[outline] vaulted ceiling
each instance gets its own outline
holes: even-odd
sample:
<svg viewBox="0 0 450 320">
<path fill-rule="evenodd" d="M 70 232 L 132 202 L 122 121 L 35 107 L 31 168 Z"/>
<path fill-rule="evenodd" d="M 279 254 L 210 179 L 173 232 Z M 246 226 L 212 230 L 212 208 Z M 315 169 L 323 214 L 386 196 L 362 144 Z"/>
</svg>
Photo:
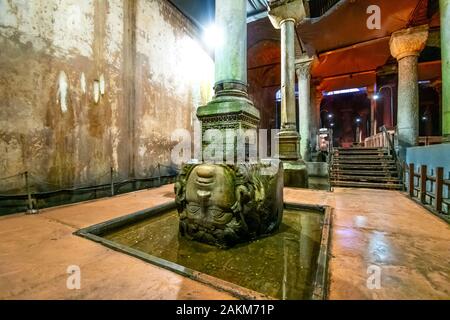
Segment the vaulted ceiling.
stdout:
<svg viewBox="0 0 450 320">
<path fill-rule="evenodd" d="M 439 30 L 438 0 L 341 0 L 324 15 L 320 17 L 307 19 L 297 26 L 297 34 L 298 38 L 297 53 L 305 52 L 318 57 L 313 67 L 312 72 L 313 77 L 321 80 L 323 89 L 342 89 L 351 86 L 362 86 L 375 81 L 377 68 L 381 67 L 391 60 L 389 45 L 389 37 L 393 32 L 409 27 L 428 23 L 432 29 Z M 247 5 L 248 23 L 249 72 L 256 72 L 262 75 L 259 79 L 263 87 L 271 87 L 279 85 L 279 81 L 273 81 L 279 78 L 280 48 L 280 31 L 273 28 L 267 16 L 268 0 L 248 0 Z M 215 0 L 170 0 L 189 18 L 200 27 L 204 27 L 214 21 Z M 381 29 L 369 30 L 366 25 L 368 17 L 367 8 L 371 5 L 378 5 L 381 10 Z M 426 64 L 421 70 L 421 74 L 425 77 L 432 77 L 434 71 L 438 71 L 436 64 Z M 429 50 L 425 53 L 432 57 L 425 61 L 439 60 L 439 50 Z M 439 40 L 434 37 L 430 42 L 429 47 L 439 45 Z"/>
<path fill-rule="evenodd" d="M 215 0 L 170 0 L 177 8 L 199 27 L 202 28 L 210 24 L 214 21 L 215 9 Z M 268 0 L 247 0 L 247 15 L 249 22 L 254 21 L 267 16 Z"/>
</svg>

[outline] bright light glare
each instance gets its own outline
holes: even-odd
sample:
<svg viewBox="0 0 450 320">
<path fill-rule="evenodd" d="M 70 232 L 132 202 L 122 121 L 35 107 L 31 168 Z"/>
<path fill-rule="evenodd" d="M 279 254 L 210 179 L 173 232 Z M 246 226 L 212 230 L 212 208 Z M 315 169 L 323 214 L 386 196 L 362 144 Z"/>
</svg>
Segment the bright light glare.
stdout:
<svg viewBox="0 0 450 320">
<path fill-rule="evenodd" d="M 208 48 L 212 49 L 220 47 L 223 43 L 224 38 L 223 35 L 222 30 L 215 25 L 213 24 L 204 29 L 203 40 L 205 44 L 206 44 Z"/>
<path fill-rule="evenodd" d="M 327 96 L 337 95 L 351 93 L 361 92 L 363 90 L 360 88 L 353 88 L 351 89 L 338 90 L 334 91 L 324 92 L 324 95 Z"/>
<path fill-rule="evenodd" d="M 375 94 L 373 97 L 374 100 L 378 100 L 380 98 L 379 94 Z"/>
</svg>

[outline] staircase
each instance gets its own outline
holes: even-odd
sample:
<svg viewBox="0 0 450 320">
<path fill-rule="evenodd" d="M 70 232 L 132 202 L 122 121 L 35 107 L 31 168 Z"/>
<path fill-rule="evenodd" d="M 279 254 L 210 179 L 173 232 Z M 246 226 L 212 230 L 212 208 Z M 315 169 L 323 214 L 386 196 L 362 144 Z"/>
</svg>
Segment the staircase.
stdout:
<svg viewBox="0 0 450 320">
<path fill-rule="evenodd" d="M 387 148 L 354 147 L 354 148 L 334 148 L 330 169 L 330 182 L 332 187 L 374 188 L 381 189 L 401 190 L 403 186 L 394 156 L 390 155 Z"/>
</svg>

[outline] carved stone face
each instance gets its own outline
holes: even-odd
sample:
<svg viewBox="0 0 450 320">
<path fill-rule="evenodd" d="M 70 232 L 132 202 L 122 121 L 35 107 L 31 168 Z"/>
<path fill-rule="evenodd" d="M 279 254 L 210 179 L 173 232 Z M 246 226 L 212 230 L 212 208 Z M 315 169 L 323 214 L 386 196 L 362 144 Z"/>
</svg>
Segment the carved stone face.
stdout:
<svg viewBox="0 0 450 320">
<path fill-rule="evenodd" d="M 183 167 L 175 186 L 176 200 L 180 221 L 180 235 L 192 240 L 212 244 L 224 248 L 272 233 L 278 228 L 281 222 L 283 207 L 283 167 L 278 163 L 278 171 L 269 174 L 265 171 L 269 165 L 260 163 L 256 164 L 226 165 L 213 164 L 187 164 Z"/>
<path fill-rule="evenodd" d="M 234 175 L 232 171 L 223 166 L 204 164 L 194 168 L 188 178 L 186 185 L 186 202 L 187 204 L 185 214 L 189 223 L 203 228 L 210 231 L 217 229 L 223 229 L 233 218 L 233 213 L 231 208 L 236 201 L 234 189 L 235 185 L 234 180 Z"/>
</svg>

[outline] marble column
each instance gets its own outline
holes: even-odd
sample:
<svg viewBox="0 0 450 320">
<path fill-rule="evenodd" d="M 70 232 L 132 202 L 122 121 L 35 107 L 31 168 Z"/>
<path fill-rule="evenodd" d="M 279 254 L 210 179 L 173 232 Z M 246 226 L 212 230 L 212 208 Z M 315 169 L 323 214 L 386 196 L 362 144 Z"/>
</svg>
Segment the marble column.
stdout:
<svg viewBox="0 0 450 320">
<path fill-rule="evenodd" d="M 315 106 L 316 118 L 316 126 L 317 128 L 316 133 L 323 126 L 321 122 L 321 105 L 323 98 L 323 96 L 321 88 L 321 80 L 319 79 L 314 80 L 314 81 L 312 85 L 312 90 L 313 94 L 311 96 L 312 101 L 311 103 Z"/>
<path fill-rule="evenodd" d="M 390 40 L 390 48 L 392 56 L 396 58 L 398 62 L 398 107 L 397 118 L 398 138 L 400 150 L 400 157 L 404 159 L 406 155 L 406 148 L 417 145 L 419 133 L 419 98 L 418 75 L 418 58 L 421 52 L 425 47 L 428 36 L 428 25 L 412 28 L 393 33 Z"/>
<path fill-rule="evenodd" d="M 442 115 L 442 120 L 439 124 L 439 131 L 444 138 L 445 141 L 443 142 L 448 142 L 449 140 L 444 136 L 443 131 L 443 106 L 442 86 L 442 80 L 436 80 L 431 84 L 434 89 L 438 95 L 438 101 L 439 103 L 438 108 L 438 115 Z"/>
<path fill-rule="evenodd" d="M 318 143 L 317 138 L 319 132 L 321 120 L 320 119 L 320 106 L 322 99 L 322 92 L 318 89 L 320 82 L 318 79 L 310 81 L 310 109 L 312 110 L 311 119 L 312 117 L 311 126 L 311 130 L 310 134 L 311 138 L 311 146 L 312 148 L 311 153 L 311 157 L 312 157 L 311 161 L 315 162 L 317 159 Z"/>
<path fill-rule="evenodd" d="M 310 82 L 311 76 L 310 72 L 313 59 L 307 57 L 303 57 L 297 61 L 295 66 L 298 80 L 299 104 L 299 124 L 301 141 L 300 139 L 300 154 L 304 161 L 311 161 L 312 140 L 312 136 L 316 133 L 313 128 L 315 125 L 315 114 L 314 105 L 311 105 L 311 100 L 310 96 L 311 88 Z"/>
<path fill-rule="evenodd" d="M 247 88 L 247 24 L 246 20 L 247 14 L 246 8 L 247 0 L 216 0 L 216 12 L 215 23 L 223 39 L 222 44 L 215 48 L 215 96 L 208 104 L 197 109 L 197 116 L 202 124 L 202 136 L 210 129 L 221 129 L 223 135 L 228 135 L 229 129 L 240 130 L 257 129 L 259 125 L 260 114 L 248 97 Z M 236 150 L 237 144 L 225 144 L 224 157 L 232 152 L 236 156 L 241 150 Z M 208 144 L 202 138 L 204 151 Z"/>
<path fill-rule="evenodd" d="M 450 143 L 450 0 L 440 0 L 439 5 L 440 3 L 441 27 L 440 26 L 441 34 L 441 48 L 442 70 L 442 134 L 444 138 L 445 142 Z"/>
<path fill-rule="evenodd" d="M 215 24 L 218 31 L 222 34 L 223 44 L 219 45 L 215 48 L 215 85 L 219 86 L 227 83 L 237 85 L 239 90 L 246 91 L 247 81 L 247 41 L 246 0 L 236 0 L 232 1 L 226 0 L 216 0 L 216 9 Z"/>
<path fill-rule="evenodd" d="M 300 136 L 296 129 L 295 94 L 295 44 L 296 38 L 295 25 L 306 17 L 306 11 L 302 0 L 296 0 L 288 2 L 281 0 L 270 1 L 269 13 L 269 17 L 273 25 L 277 29 L 281 29 L 281 128 L 277 138 L 279 143 L 279 158 L 283 161 L 285 186 L 296 187 L 307 187 L 308 183 L 308 178 L 305 164 L 301 158 L 299 148 Z"/>
</svg>

